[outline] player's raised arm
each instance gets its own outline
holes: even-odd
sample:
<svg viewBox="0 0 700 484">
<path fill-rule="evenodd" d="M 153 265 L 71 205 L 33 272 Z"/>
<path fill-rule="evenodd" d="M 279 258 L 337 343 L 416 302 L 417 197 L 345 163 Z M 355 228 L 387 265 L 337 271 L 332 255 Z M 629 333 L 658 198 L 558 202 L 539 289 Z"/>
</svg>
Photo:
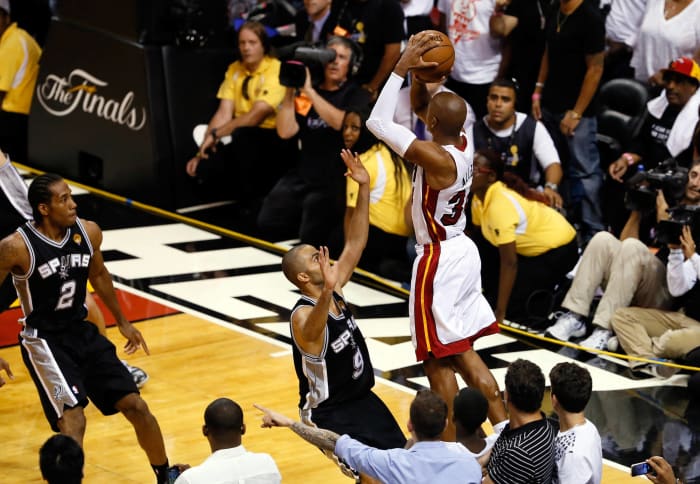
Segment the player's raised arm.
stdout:
<svg viewBox="0 0 700 484">
<path fill-rule="evenodd" d="M 146 354 L 150 354 L 145 341 L 139 330 L 134 327 L 127 319 L 122 312 L 115 293 L 111 275 L 104 264 L 104 260 L 100 248 L 102 240 L 102 232 L 97 224 L 89 221 L 82 220 L 84 227 L 90 239 L 91 244 L 93 248 L 93 254 L 90 262 L 89 271 L 89 279 L 95 290 L 114 317 L 121 334 L 128 340 L 125 346 L 125 352 L 130 355 L 142 347 Z"/>
</svg>

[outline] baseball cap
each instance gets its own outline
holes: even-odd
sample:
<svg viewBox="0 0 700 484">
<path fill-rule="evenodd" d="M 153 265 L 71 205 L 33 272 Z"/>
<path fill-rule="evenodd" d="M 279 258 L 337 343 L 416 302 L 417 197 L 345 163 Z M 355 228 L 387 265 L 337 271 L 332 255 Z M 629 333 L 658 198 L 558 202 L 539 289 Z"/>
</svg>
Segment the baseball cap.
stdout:
<svg viewBox="0 0 700 484">
<path fill-rule="evenodd" d="M 696 82 L 700 83 L 700 66 L 692 59 L 688 57 L 681 57 L 672 61 L 667 69 L 663 69 L 662 73 L 672 72 L 680 74 L 695 80 Z"/>
<path fill-rule="evenodd" d="M 0 9 L 6 10 L 5 11 L 9 14 L 10 12 L 10 4 L 9 0 L 0 0 Z"/>
</svg>

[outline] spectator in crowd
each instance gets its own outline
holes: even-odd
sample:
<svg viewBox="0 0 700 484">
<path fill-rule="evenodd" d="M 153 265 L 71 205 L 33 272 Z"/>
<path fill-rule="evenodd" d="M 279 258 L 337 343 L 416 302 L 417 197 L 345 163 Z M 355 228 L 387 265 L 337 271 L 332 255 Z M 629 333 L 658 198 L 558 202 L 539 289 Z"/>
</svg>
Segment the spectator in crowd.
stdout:
<svg viewBox="0 0 700 484">
<path fill-rule="evenodd" d="M 513 79 L 498 78 L 491 85 L 488 92 L 487 105 L 488 114 L 474 124 L 474 137 L 475 149 L 492 149 L 500 156 L 505 165 L 506 172 L 518 175 L 526 183 L 532 187 L 542 188 L 550 207 L 562 208 L 562 199 L 558 192 L 562 177 L 561 163 L 553 141 L 543 124 L 529 115 L 515 111 L 519 88 Z"/>
<path fill-rule="evenodd" d="M 546 20 L 551 15 L 553 4 L 548 0 L 535 0 L 535 9 L 531 0 L 518 0 L 504 1 L 498 0 L 490 19 L 490 32 L 493 37 L 505 39 L 503 69 L 506 77 L 515 79 L 520 87 L 519 91 L 529 95 L 518 96 L 515 103 L 516 109 L 521 112 L 531 113 L 531 100 L 529 96 L 534 90 L 545 45 L 545 34 Z"/>
<path fill-rule="evenodd" d="M 12 20 L 9 0 L 0 0 L 0 147 L 12 156 L 14 160 L 21 162 L 27 162 L 28 136 L 28 119 L 32 98 L 38 75 L 41 50 L 36 41 L 24 30 L 20 28 Z"/>
<path fill-rule="evenodd" d="M 9 378 L 12 380 L 14 379 L 14 376 L 8 362 L 2 358 L 0 358 L 0 370 L 4 370 Z M 3 378 L 0 373 L 0 387 L 5 385 L 6 382 L 4 378 Z"/>
<path fill-rule="evenodd" d="M 536 325 L 533 303 L 537 293 L 544 291 L 552 295 L 556 286 L 563 281 L 578 259 L 578 249 L 575 230 L 560 213 L 540 202 L 527 199 L 521 194 L 509 188 L 502 182 L 504 175 L 504 162 L 492 149 L 477 150 L 474 160 L 474 175 L 471 189 L 474 195 L 471 208 L 472 223 L 480 229 L 483 239 L 475 236 L 482 260 L 482 280 L 486 297 L 494 308 L 497 321 L 503 322 L 506 317 L 512 321 L 528 325 Z M 546 314 L 539 315 L 545 319 L 549 313 L 545 308 Z"/>
<path fill-rule="evenodd" d="M 278 240 L 298 236 L 302 242 L 316 247 L 325 244 L 329 245 L 334 258 L 342 247 L 342 221 L 345 208 L 345 183 L 343 175 L 345 167 L 337 154 L 342 145 L 341 132 L 345 110 L 352 106 L 361 108 L 369 104 L 369 96 L 353 80 L 352 76 L 359 66 L 359 54 L 356 46 L 351 40 L 341 37 L 332 37 L 326 46 L 336 52 L 336 58 L 324 67 L 323 78 L 317 86 L 313 85 L 309 72 L 298 96 L 294 88 L 288 88 L 279 110 L 277 121 L 277 132 L 282 139 L 298 138 L 301 144 L 298 164 L 290 169 L 276 184 L 264 200 L 258 218 L 258 226 L 269 239 Z"/>
<path fill-rule="evenodd" d="M 567 177 L 571 185 L 567 207 L 574 202 L 580 201 L 581 237 L 584 244 L 598 231 L 603 230 L 600 194 L 603 178 L 596 141 L 597 122 L 596 117 L 597 106 L 596 96 L 603 69 L 605 40 L 604 23 L 597 9 L 592 3 L 581 0 L 561 0 L 558 7 L 548 20 L 546 31 L 546 45 L 533 97 L 532 109 L 535 119 L 542 120 L 557 144 L 560 154 L 568 154 L 564 158 L 568 165 Z"/>
<path fill-rule="evenodd" d="M 401 43 L 405 38 L 403 10 L 397 0 L 333 0 L 332 15 L 334 26 L 332 34 L 339 36 L 351 38 L 362 48 L 363 60 L 356 76 L 356 81 L 375 99 L 381 87 L 390 74 L 401 52 Z"/>
<path fill-rule="evenodd" d="M 596 290 L 600 286 L 605 290 L 599 302 L 592 320 L 594 330 L 591 335 L 579 344 L 585 347 L 601 350 L 607 349 L 612 336 L 611 319 L 617 309 L 632 305 L 646 308 L 669 309 L 673 301 L 666 279 L 666 259 L 669 251 L 660 250 L 654 255 L 639 237 L 641 214 L 633 210 L 619 240 L 607 232 L 597 233 L 583 253 L 571 286 L 562 304 L 567 311 L 545 332 L 551 336 L 564 341 L 574 337 L 583 337 L 586 333 L 585 319 L 588 315 Z M 681 205 L 700 206 L 700 162 L 694 162 L 688 174 L 688 179 Z M 656 202 L 656 222 L 668 218 L 668 204 L 660 190 Z"/>
<path fill-rule="evenodd" d="M 630 149 L 609 166 L 609 175 L 620 183 L 629 169 L 640 163 L 644 164 L 645 169 L 650 169 L 672 156 L 680 165 L 688 166 L 692 158 L 692 146 L 693 128 L 698 121 L 698 109 L 700 105 L 700 67 L 692 58 L 682 57 L 672 61 L 662 73 L 665 89 L 661 95 L 647 103 L 647 111 L 644 123 Z"/>
<path fill-rule="evenodd" d="M 652 468 L 652 472 L 645 475 L 653 484 L 679 484 L 681 481 L 677 479 L 671 466 L 662 456 L 653 456 L 646 460 Z"/>
<path fill-rule="evenodd" d="M 458 443 L 441 441 L 440 437 L 447 424 L 447 405 L 439 395 L 429 390 L 420 390 L 410 406 L 410 418 L 407 425 L 414 442 L 409 449 L 398 448 L 383 450 L 374 448 L 354 439 L 346 434 L 342 435 L 325 429 L 304 425 L 274 411 L 255 405 L 259 409 L 264 412 L 262 427 L 287 427 L 308 442 L 319 447 L 324 451 L 333 452 L 346 464 L 373 478 L 385 483 L 436 482 L 442 483 L 457 482 L 476 484 L 481 483 L 481 470 L 476 460 L 471 456 Z"/>
<path fill-rule="evenodd" d="M 330 35 L 333 27 L 329 21 L 331 10 L 331 0 L 304 0 L 303 4 L 304 8 L 299 10 L 295 19 L 296 37 L 298 40 L 312 43 L 324 43 Z"/>
<path fill-rule="evenodd" d="M 696 246 L 689 226 L 683 226 L 679 245 L 671 244 L 666 274 L 670 295 L 681 298 L 682 311 L 668 311 L 657 309 L 631 307 L 618 309 L 612 317 L 611 326 L 618 338 L 620 345 L 629 356 L 645 358 L 654 360 L 662 358 L 683 359 L 694 350 L 700 347 L 700 256 L 696 252 Z M 632 370 L 649 369 L 653 374 L 663 377 L 668 377 L 677 372 L 678 368 L 633 360 L 629 360 L 629 365 Z"/>
<path fill-rule="evenodd" d="M 430 30 L 435 28 L 431 19 L 430 15 L 434 6 L 434 0 L 402 0 L 400 3 L 404 13 L 405 21 L 405 29 L 407 37 L 424 30 Z"/>
<path fill-rule="evenodd" d="M 488 0 L 479 4 L 478 9 L 468 0 L 438 0 L 437 6 L 440 13 L 440 30 L 447 33 L 455 49 L 455 61 L 446 86 L 464 99 L 474 110 L 478 120 L 486 114 L 485 102 L 490 84 L 498 75 L 501 64 L 501 40 L 489 35 L 489 20 L 496 7 L 496 0 Z"/>
<path fill-rule="evenodd" d="M 412 232 L 412 228 L 404 215 L 411 193 L 411 182 L 409 172 L 404 160 L 394 153 L 382 142 L 377 140 L 364 126 L 368 112 L 351 109 L 346 112 L 343 124 L 343 135 L 345 147 L 359 153 L 360 159 L 370 175 L 370 206 L 369 211 L 370 223 L 368 240 L 359 264 L 363 268 L 377 273 L 385 277 L 400 281 L 410 281 L 410 266 L 406 250 L 407 239 Z M 359 185 L 349 177 L 347 183 L 344 233 L 349 233 L 349 225 L 357 201 Z"/>
<path fill-rule="evenodd" d="M 373 369 L 365 340 L 341 291 L 349 280 L 359 260 L 366 243 L 369 229 L 369 175 L 356 155 L 345 149 L 340 153 L 350 176 L 360 185 L 357 202 L 350 221 L 344 248 L 337 262 L 331 268 L 327 247 L 315 248 L 307 244 L 298 245 L 285 254 L 282 261 L 282 269 L 286 278 L 300 290 L 301 297 L 291 312 L 290 327 L 294 365 L 299 384 L 299 405 L 301 418 L 304 423 L 328 429 L 339 434 L 348 434 L 367 445 L 383 449 L 405 446 L 405 438 L 389 409 L 372 391 L 375 382 Z"/>
<path fill-rule="evenodd" d="M 269 454 L 251 452 L 245 449 L 242 444 L 242 437 L 246 431 L 241 407 L 235 402 L 227 398 L 218 398 L 209 404 L 204 413 L 204 424 L 202 428 L 202 433 L 208 440 L 212 453 L 203 463 L 198 466 L 190 467 L 186 465 L 178 465 L 183 471 L 174 483 L 181 484 L 205 484 L 217 482 L 253 482 L 262 484 L 267 483 L 272 484 L 281 482 L 281 475 L 273 459 Z"/>
<path fill-rule="evenodd" d="M 555 468 L 554 457 L 555 427 L 540 410 L 545 388 L 545 378 L 540 368 L 535 364 L 527 360 L 517 359 L 509 365 L 505 378 L 505 388 L 504 396 L 510 419 L 494 444 L 486 469 L 486 473 L 483 482 L 487 484 L 497 483 L 502 484 L 528 482 L 548 483 L 552 481 Z"/>
<path fill-rule="evenodd" d="M 283 144 L 275 132 L 276 120 L 276 111 L 284 96 L 284 89 L 279 82 L 280 61 L 271 56 L 268 38 L 264 26 L 254 20 L 243 23 L 238 33 L 238 47 L 241 58 L 229 66 L 217 95 L 220 100 L 219 106 L 208 124 L 205 137 L 195 156 L 188 161 L 186 169 L 188 175 L 197 179 L 201 189 L 207 196 L 218 195 L 235 196 L 239 201 L 256 200 L 265 195 L 282 173 L 289 161 L 289 153 L 284 151 Z M 228 136 L 232 137 L 228 144 L 218 143 Z"/>
<path fill-rule="evenodd" d="M 602 477 L 602 453 L 601 438 L 595 425 L 585 417 L 584 410 L 590 398 L 592 390 L 592 379 L 587 369 L 574 363 L 566 362 L 555 365 L 550 372 L 551 394 L 552 406 L 558 417 L 559 423 L 559 431 L 555 440 L 556 479 L 552 482 L 565 484 L 574 482 L 584 484 L 600 484 Z"/>
<path fill-rule="evenodd" d="M 456 441 L 462 444 L 473 457 L 477 459 L 485 455 L 489 452 L 498 436 L 495 432 L 486 437 L 481 425 L 486 421 L 488 409 L 488 401 L 478 389 L 466 387 L 460 390 L 455 397 L 453 405 L 454 415 L 453 419 L 456 429 Z"/>
<path fill-rule="evenodd" d="M 605 64 L 603 75 L 603 82 L 617 78 L 632 78 L 635 74 L 630 64 L 634 47 L 644 14 L 647 0 L 613 0 L 610 6 L 610 10 L 605 20 L 606 41 Z"/>
<path fill-rule="evenodd" d="M 631 61 L 635 79 L 648 84 L 652 87 L 663 87 L 663 82 L 661 70 L 669 60 L 684 57 L 694 58 L 700 62 L 700 24 L 697 20 L 700 16 L 700 2 L 692 0 L 647 0 L 644 14 L 641 25 L 638 30 Z"/>
<path fill-rule="evenodd" d="M 39 464 L 42 476 L 49 484 L 80 484 L 83 479 L 84 453 L 81 447 L 76 440 L 69 436 L 60 434 L 55 434 L 46 441 L 39 450 Z"/>
</svg>

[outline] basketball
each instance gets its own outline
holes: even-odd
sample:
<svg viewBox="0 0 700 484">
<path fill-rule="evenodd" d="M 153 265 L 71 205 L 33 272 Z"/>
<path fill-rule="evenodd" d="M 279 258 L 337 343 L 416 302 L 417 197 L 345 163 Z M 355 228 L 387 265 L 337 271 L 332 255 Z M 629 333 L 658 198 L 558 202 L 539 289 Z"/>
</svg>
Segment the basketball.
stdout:
<svg viewBox="0 0 700 484">
<path fill-rule="evenodd" d="M 429 33 L 439 39 L 440 43 L 423 54 L 422 59 L 426 62 L 437 62 L 437 66 L 423 69 L 415 69 L 414 72 L 417 78 L 424 82 L 438 82 L 450 73 L 454 62 L 455 56 L 453 45 L 446 34 L 435 30 L 428 30 Z"/>
</svg>

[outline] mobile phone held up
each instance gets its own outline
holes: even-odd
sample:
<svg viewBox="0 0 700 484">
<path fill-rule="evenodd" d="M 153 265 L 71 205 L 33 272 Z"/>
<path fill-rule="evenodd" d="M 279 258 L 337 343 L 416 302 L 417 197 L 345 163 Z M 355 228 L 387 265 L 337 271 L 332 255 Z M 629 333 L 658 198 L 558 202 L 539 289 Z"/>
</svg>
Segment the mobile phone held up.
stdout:
<svg viewBox="0 0 700 484">
<path fill-rule="evenodd" d="M 649 463 L 645 462 L 640 462 L 630 466 L 630 471 L 632 476 L 636 476 L 645 475 L 650 473 L 655 475 L 653 469 Z"/>
</svg>

